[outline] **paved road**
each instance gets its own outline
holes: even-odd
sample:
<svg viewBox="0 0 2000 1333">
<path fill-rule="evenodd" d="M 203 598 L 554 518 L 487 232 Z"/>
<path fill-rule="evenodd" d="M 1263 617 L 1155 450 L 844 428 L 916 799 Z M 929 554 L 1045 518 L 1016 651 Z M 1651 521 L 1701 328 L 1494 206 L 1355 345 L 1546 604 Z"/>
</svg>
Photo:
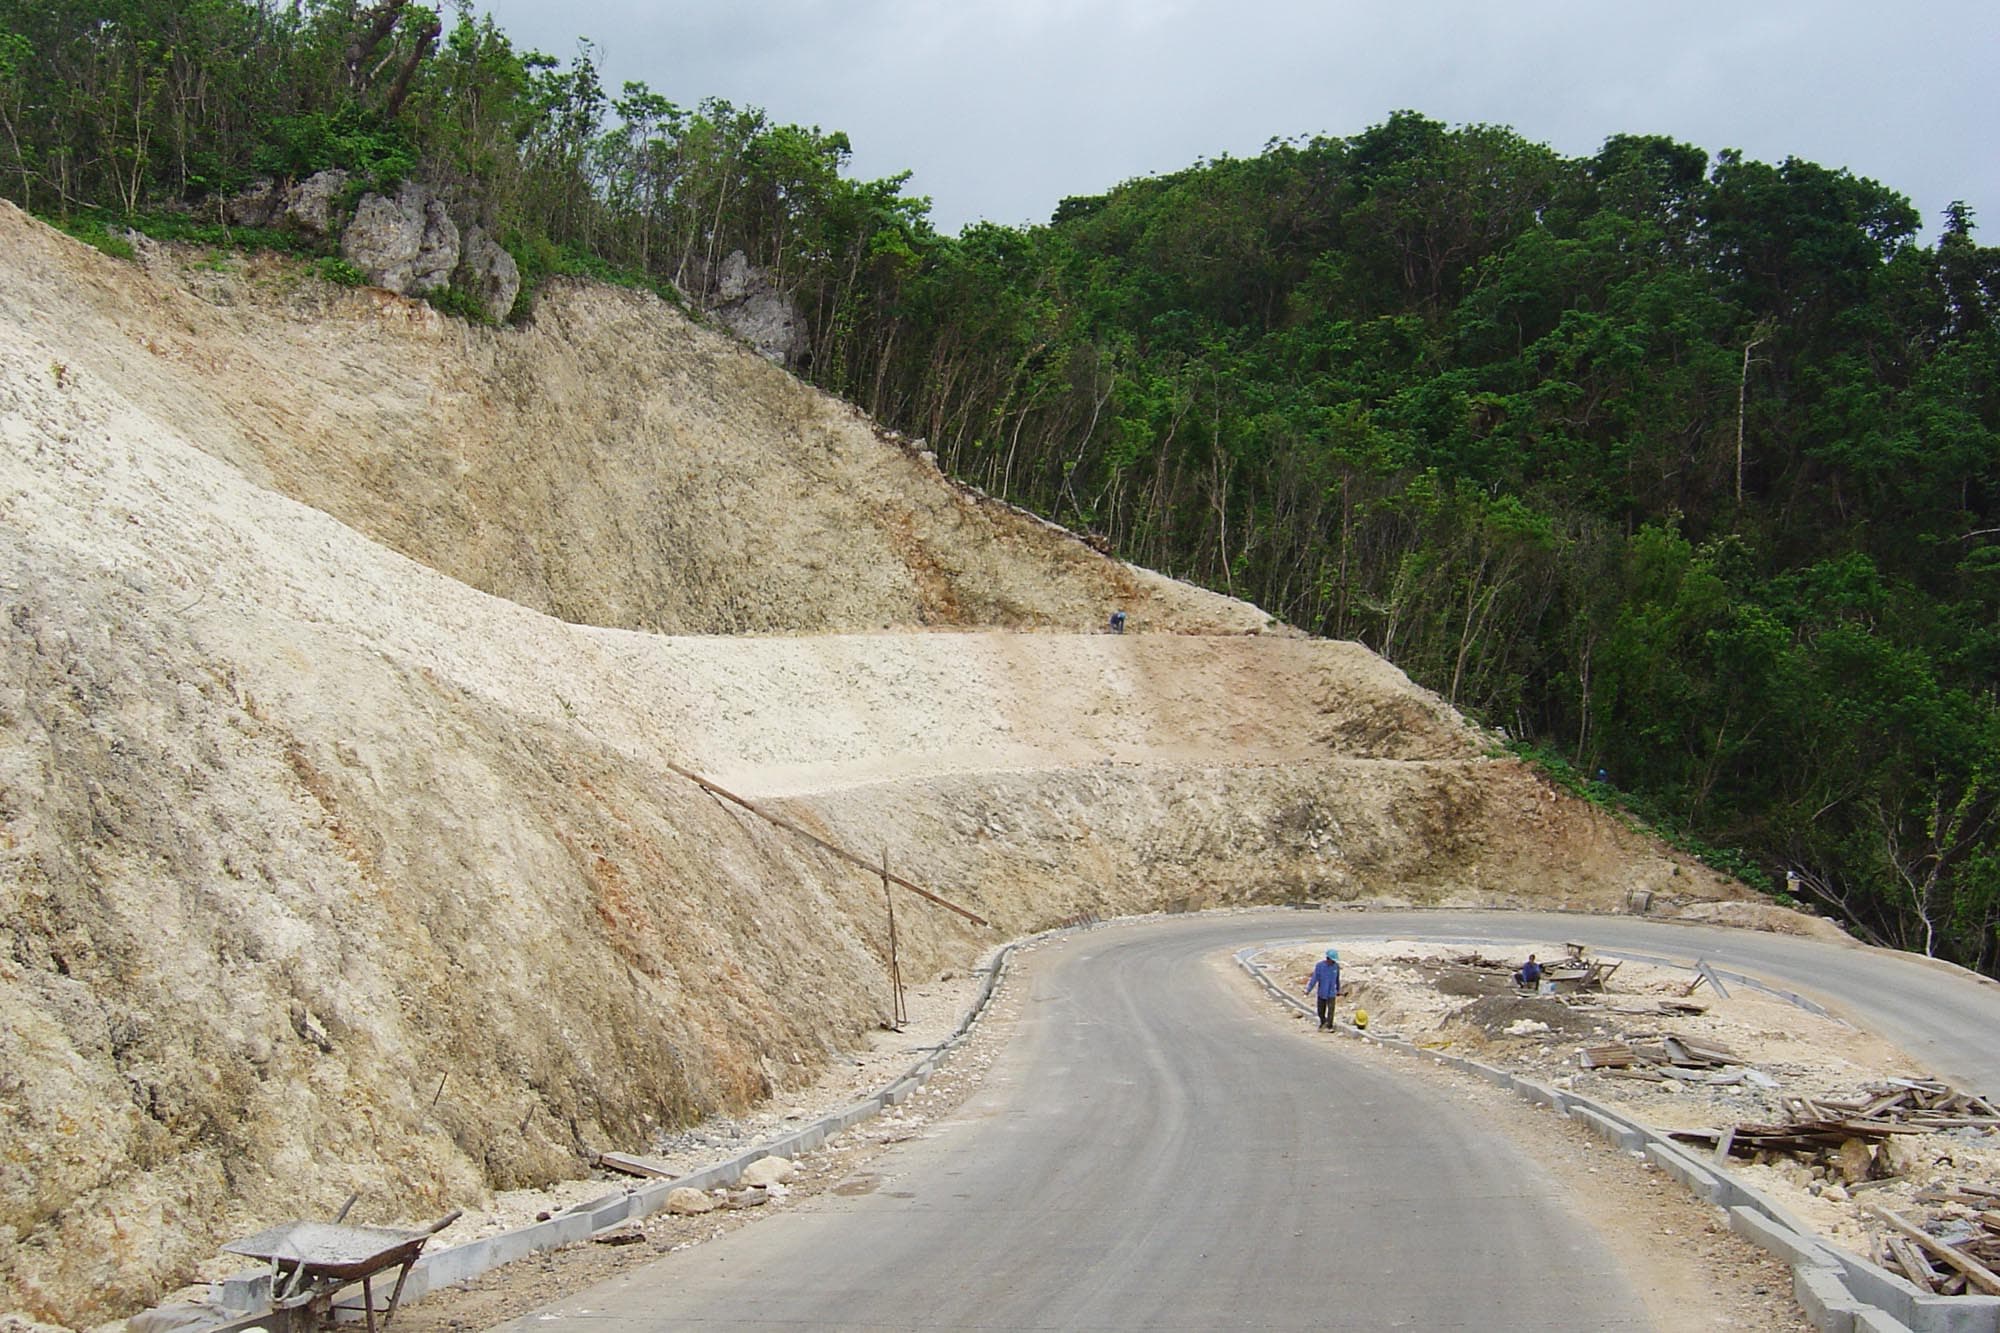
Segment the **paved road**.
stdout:
<svg viewBox="0 0 2000 1333">
<path fill-rule="evenodd" d="M 692 1328 L 1488 1328 L 1498 1312 L 1531 1310 L 1548 1330 L 1651 1328 L 1633 1291 L 1597 1239 L 1559 1209 L 1548 1178 L 1429 1081 L 1344 1058 L 1343 1043 L 1274 1023 L 1217 957 L 1244 944 L 1293 938 L 1416 938 L 1538 945 L 1581 937 L 1600 950 L 1712 964 L 1809 994 L 1932 1058 L 1937 1070 L 1987 1090 L 2000 1089 L 2000 989 L 1915 960 L 1810 940 L 1624 919 L 1517 913 L 1271 913 L 1112 926 L 1047 947 L 1023 973 L 1019 1028 L 978 1093 L 928 1137 L 891 1148 L 845 1193 L 830 1193 L 504 1327 L 511 1333 L 546 1333 L 563 1324 L 593 1333 Z"/>
<path fill-rule="evenodd" d="M 1559 1208 L 1548 1180 L 1506 1141 L 1428 1082 L 1350 1059 L 1344 1041 L 1273 1023 L 1261 1001 L 1215 955 L 1261 932 L 1244 917 L 1107 928 L 1049 947 L 1026 968 L 1019 1027 L 979 1092 L 930 1137 L 891 1148 L 874 1166 L 880 1186 L 852 1197 L 829 1193 L 509 1326 L 517 1333 L 544 1333 L 563 1324 L 597 1333 L 694 1328 L 1269 1329 L 1490 1329 L 1496 1312 L 1533 1310 L 1538 1329 L 1650 1329 L 1639 1299 L 1595 1236 Z M 1261 934 L 1278 938 L 1298 920 L 1267 918 Z"/>
</svg>

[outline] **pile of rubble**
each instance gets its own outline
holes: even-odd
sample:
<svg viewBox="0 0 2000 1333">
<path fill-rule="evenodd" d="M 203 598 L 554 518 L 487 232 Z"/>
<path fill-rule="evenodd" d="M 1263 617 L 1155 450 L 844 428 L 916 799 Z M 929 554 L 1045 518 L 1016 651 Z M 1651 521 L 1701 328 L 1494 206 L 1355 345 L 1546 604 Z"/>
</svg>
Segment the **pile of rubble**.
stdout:
<svg viewBox="0 0 2000 1333">
<path fill-rule="evenodd" d="M 1707 1072 L 1746 1064 L 1741 1057 L 1715 1042 L 1673 1033 L 1631 1033 L 1623 1040 L 1586 1046 L 1579 1052 L 1578 1061 L 1581 1068 L 1602 1070 L 1614 1076 L 1657 1082 L 1672 1078 L 1718 1086 L 1747 1080 L 1763 1087 L 1776 1088 L 1778 1083 L 1757 1070 L 1745 1068 L 1719 1081 Z"/>
<path fill-rule="evenodd" d="M 1873 1145 L 1895 1134 L 1925 1134 L 1960 1128 L 2000 1129 L 2000 1116 L 1986 1100 L 1936 1081 L 1898 1079 L 1867 1086 L 1854 1096 L 1788 1096 L 1782 1100 L 1788 1119 L 1783 1123 L 1742 1123 L 1723 1131 L 1683 1131 L 1673 1134 L 1679 1140 L 1713 1147 L 1718 1157 L 1731 1156 L 1754 1159 L 1758 1153 L 1781 1152 L 1808 1154 L 1840 1149 L 1851 1140 Z"/>
<path fill-rule="evenodd" d="M 1886 1267 L 1901 1273 L 1922 1290 L 1953 1296 L 1973 1291 L 2000 1296 L 2000 1277 L 1993 1269 L 2000 1264 L 2000 1189 L 1962 1184 L 1923 1191 L 1917 1197 L 1920 1202 L 1945 1205 L 1923 1227 L 1884 1207 L 1868 1207 L 1867 1212 L 1889 1229 L 1880 1237 L 1879 1257 Z M 1949 1271 L 1939 1272 L 1939 1262 Z"/>
</svg>

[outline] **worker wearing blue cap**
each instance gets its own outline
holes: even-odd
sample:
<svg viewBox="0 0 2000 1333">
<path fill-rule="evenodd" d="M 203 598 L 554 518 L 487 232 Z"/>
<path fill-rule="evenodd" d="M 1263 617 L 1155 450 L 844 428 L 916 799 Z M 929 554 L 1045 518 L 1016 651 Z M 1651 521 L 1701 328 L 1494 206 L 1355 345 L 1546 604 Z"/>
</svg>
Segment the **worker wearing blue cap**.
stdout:
<svg viewBox="0 0 2000 1333">
<path fill-rule="evenodd" d="M 1320 1030 L 1333 1030 L 1335 1001 L 1340 991 L 1340 963 L 1337 949 L 1328 948 L 1323 959 L 1317 962 L 1304 988 L 1307 994 L 1317 992 L 1317 1007 Z"/>
</svg>

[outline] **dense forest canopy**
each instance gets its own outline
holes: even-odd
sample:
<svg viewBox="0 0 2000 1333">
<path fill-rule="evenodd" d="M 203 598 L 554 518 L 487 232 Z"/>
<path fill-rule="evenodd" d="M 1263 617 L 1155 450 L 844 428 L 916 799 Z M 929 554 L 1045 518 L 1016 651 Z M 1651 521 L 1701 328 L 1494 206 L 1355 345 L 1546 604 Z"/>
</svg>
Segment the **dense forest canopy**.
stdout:
<svg viewBox="0 0 2000 1333">
<path fill-rule="evenodd" d="M 796 299 L 811 332 L 802 372 L 935 447 L 948 471 L 1109 541 L 1124 556 L 1250 599 L 1312 632 L 1357 638 L 1513 737 L 1583 789 L 1741 857 L 1735 867 L 1825 905 L 1870 938 L 2000 972 L 2000 252 L 1979 245 L 1969 211 L 1955 205 L 1928 246 L 1909 202 L 1881 184 L 1793 158 L 1773 166 L 1648 135 L 1613 135 L 1594 156 L 1570 159 L 1497 126 L 1450 127 L 1406 111 L 1349 138 L 1308 138 L 1061 202 L 1047 226 L 936 233 L 905 179 L 850 180 L 847 139 L 713 99 L 686 107 L 638 83 L 606 91 L 588 46 L 566 62 L 516 49 L 490 20 L 394 0 L 0 0 L 0 191 L 73 227 L 114 221 L 268 243 L 203 225 L 249 181 L 342 167 L 377 185 L 418 177 L 502 237 L 530 280 L 576 270 L 689 288 L 738 249 Z"/>
</svg>

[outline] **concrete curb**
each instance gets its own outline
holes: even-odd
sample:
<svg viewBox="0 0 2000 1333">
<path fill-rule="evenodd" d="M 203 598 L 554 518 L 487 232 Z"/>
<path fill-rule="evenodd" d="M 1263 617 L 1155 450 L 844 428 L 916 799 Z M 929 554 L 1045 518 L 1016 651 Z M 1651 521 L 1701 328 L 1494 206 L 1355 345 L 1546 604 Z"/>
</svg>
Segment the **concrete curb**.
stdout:
<svg viewBox="0 0 2000 1333">
<path fill-rule="evenodd" d="M 1003 945 L 984 969 L 985 981 L 953 1032 L 936 1049 L 875 1094 L 783 1138 L 758 1145 L 737 1156 L 673 1180 L 656 1180 L 576 1207 L 546 1221 L 427 1253 L 412 1268 L 401 1297 L 404 1304 L 530 1255 L 585 1240 L 599 1232 L 661 1211 L 671 1190 L 684 1187 L 705 1190 L 734 1185 L 753 1162 L 769 1156 L 792 1157 L 813 1150 L 840 1133 L 908 1099 L 936 1072 L 946 1055 L 963 1043 L 983 1016 L 1016 949 L 1064 932 L 1047 931 Z M 212 1283 L 213 1297 L 226 1320 L 199 1326 L 198 1333 L 225 1333 L 269 1315 L 269 1272 L 260 1269 Z M 359 1305 L 359 1286 L 343 1291 L 337 1300 Z"/>
<path fill-rule="evenodd" d="M 1580 1122 L 1618 1149 L 1642 1157 L 1686 1186 L 1694 1195 L 1727 1211 L 1731 1228 L 1788 1263 L 1792 1267 L 1795 1300 L 1820 1333 L 2000 1333 L 2000 1296 L 1945 1297 L 1922 1292 L 1905 1280 L 1819 1237 L 1772 1199 L 1739 1179 L 1712 1158 L 1698 1157 L 1650 1127 L 1610 1107 L 1573 1092 L 1550 1087 L 1462 1057 L 1426 1050 L 1400 1038 L 1378 1037 L 1343 1020 L 1336 1025 L 1341 1032 L 1371 1044 L 1479 1076 Z M 1256 960 L 1271 950 L 1314 941 L 1300 940 L 1249 945 L 1233 955 L 1239 966 L 1280 1002 L 1309 1017 L 1316 1011 L 1268 976 Z M 1797 997 L 1734 975 L 1728 977 L 1817 1009 Z"/>
</svg>

